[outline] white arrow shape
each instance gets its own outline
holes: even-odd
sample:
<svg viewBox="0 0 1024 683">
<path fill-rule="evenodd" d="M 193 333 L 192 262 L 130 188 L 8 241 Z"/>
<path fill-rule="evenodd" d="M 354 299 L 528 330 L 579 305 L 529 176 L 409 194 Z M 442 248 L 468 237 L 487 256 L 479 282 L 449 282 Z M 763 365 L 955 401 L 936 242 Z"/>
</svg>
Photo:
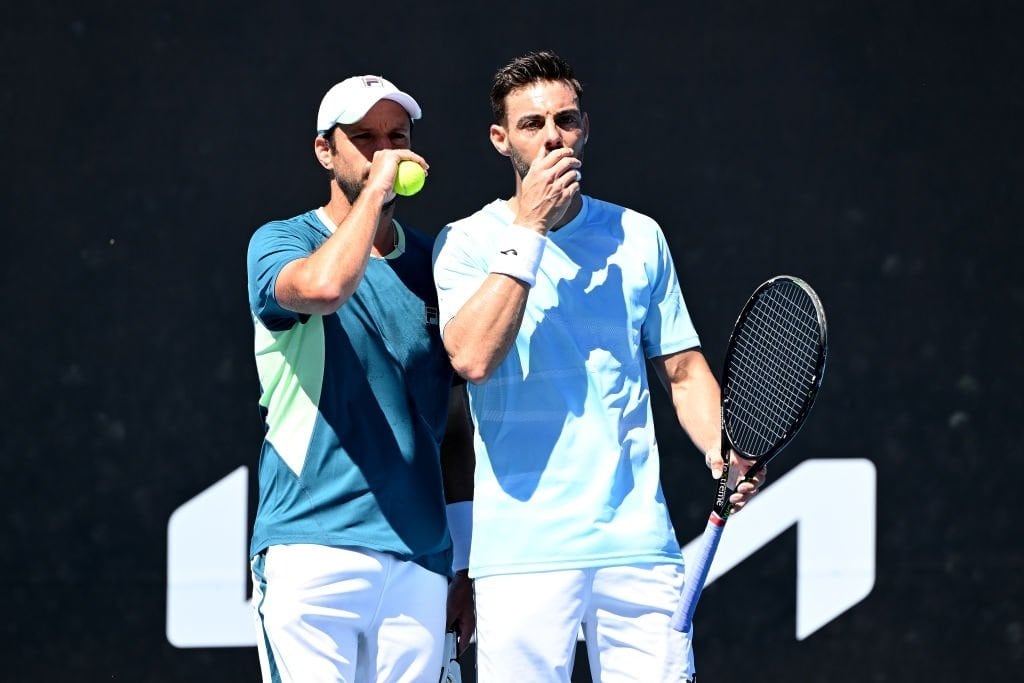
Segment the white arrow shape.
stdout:
<svg viewBox="0 0 1024 683">
<path fill-rule="evenodd" d="M 871 591 L 875 578 L 876 475 L 874 464 L 865 459 L 816 459 L 803 462 L 782 478 L 767 485 L 741 513 L 728 521 L 705 585 L 724 574 L 793 525 L 797 524 L 797 581 L 796 638 L 801 641 L 865 598 Z M 700 536 L 682 549 L 687 565 L 693 565 L 700 546 Z"/>
<path fill-rule="evenodd" d="M 792 526 L 797 523 L 797 579 L 796 638 L 801 641 L 866 597 L 875 583 L 876 474 L 874 464 L 864 459 L 817 459 L 804 462 L 782 478 L 772 481 L 740 514 L 729 520 L 707 579 L 708 585 Z M 178 647 L 242 647 L 255 645 L 255 626 L 247 592 L 247 543 L 248 469 L 242 466 L 175 510 L 168 523 L 167 610 L 166 634 L 170 643 Z M 699 546 L 699 536 L 682 550 L 691 566 Z"/>
<path fill-rule="evenodd" d="M 166 634 L 169 642 L 178 648 L 201 647 L 234 647 L 255 646 L 255 624 L 247 592 L 248 484 L 248 469 L 242 466 L 178 508 L 171 516 L 168 525 L 167 594 Z"/>
</svg>

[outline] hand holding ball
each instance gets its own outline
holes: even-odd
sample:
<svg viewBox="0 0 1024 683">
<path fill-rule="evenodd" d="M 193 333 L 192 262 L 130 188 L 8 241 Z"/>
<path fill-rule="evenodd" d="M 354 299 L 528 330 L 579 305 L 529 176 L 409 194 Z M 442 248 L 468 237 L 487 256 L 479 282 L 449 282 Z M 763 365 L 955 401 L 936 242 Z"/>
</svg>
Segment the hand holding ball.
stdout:
<svg viewBox="0 0 1024 683">
<path fill-rule="evenodd" d="M 395 193 L 402 196 L 410 196 L 415 194 L 421 190 L 425 182 L 426 174 L 423 168 L 416 162 L 407 160 L 403 160 L 398 163 L 395 177 L 394 188 Z"/>
</svg>

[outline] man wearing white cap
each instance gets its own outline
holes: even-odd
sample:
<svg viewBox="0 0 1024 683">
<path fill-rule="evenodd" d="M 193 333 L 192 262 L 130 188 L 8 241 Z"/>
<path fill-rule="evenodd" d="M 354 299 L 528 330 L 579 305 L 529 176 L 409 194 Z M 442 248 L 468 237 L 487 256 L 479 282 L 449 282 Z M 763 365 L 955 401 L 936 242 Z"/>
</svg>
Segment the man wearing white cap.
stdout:
<svg viewBox="0 0 1024 683">
<path fill-rule="evenodd" d="M 417 101 L 380 76 L 356 76 L 334 86 L 324 96 L 318 113 L 314 155 L 330 176 L 330 198 L 325 206 L 259 227 L 250 240 L 247 258 L 249 300 L 255 331 L 255 355 L 266 431 L 259 464 L 259 500 L 250 549 L 260 658 L 265 681 L 435 681 L 441 669 L 446 625 L 458 631 L 464 649 L 475 624 L 462 539 L 457 539 L 455 560 L 445 505 L 471 498 L 472 451 L 461 386 L 452 391 L 453 372 L 439 336 L 436 296 L 431 273 L 432 238 L 399 224 L 394 218 L 396 168 L 400 161 L 427 162 L 410 149 L 411 124 L 422 116 Z"/>
</svg>

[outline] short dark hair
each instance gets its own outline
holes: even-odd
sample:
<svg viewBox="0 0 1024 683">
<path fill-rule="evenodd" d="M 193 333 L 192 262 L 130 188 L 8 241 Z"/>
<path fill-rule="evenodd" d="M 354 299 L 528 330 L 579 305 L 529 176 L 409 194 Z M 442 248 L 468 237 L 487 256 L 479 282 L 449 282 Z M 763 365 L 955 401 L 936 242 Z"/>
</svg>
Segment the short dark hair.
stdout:
<svg viewBox="0 0 1024 683">
<path fill-rule="evenodd" d="M 582 85 L 575 76 L 573 69 L 566 61 L 550 50 L 529 53 L 513 60 L 501 68 L 495 73 L 490 94 L 491 105 L 495 124 L 502 125 L 506 123 L 507 112 L 505 101 L 510 92 L 540 81 L 563 81 L 574 90 L 578 102 L 582 108 Z"/>
</svg>

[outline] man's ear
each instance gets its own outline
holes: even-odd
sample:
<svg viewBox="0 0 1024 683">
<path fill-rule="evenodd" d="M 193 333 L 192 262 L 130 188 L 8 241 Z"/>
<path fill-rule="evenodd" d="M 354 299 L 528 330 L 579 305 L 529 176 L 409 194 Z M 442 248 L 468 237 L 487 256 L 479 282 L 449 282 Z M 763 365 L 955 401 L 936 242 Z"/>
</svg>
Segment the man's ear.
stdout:
<svg viewBox="0 0 1024 683">
<path fill-rule="evenodd" d="M 314 153 L 320 163 L 325 169 L 329 169 L 333 168 L 333 158 L 329 144 L 326 138 L 322 136 L 317 136 L 314 141 Z"/>
<path fill-rule="evenodd" d="M 509 156 L 508 136 L 505 128 L 496 124 L 492 124 L 489 131 L 491 143 L 499 153 L 504 156 Z"/>
<path fill-rule="evenodd" d="M 590 129 L 590 123 L 588 114 L 584 112 L 582 121 L 583 125 L 583 141 L 585 145 L 589 139 Z"/>
</svg>

